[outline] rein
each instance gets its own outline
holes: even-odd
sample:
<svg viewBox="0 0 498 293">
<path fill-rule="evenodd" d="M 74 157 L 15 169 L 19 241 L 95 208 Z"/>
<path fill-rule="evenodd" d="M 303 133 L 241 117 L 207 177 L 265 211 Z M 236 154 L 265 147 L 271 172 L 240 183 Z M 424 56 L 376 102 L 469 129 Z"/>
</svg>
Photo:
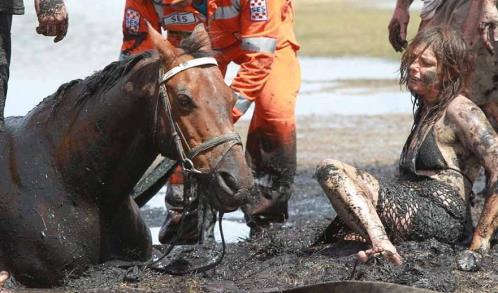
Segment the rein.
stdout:
<svg viewBox="0 0 498 293">
<path fill-rule="evenodd" d="M 153 266 L 166 257 L 172 250 L 184 232 L 184 221 L 186 214 L 198 211 L 192 207 L 197 199 L 195 195 L 195 176 L 207 176 L 208 180 L 213 180 L 215 176 L 218 165 L 232 147 L 236 145 L 242 145 L 241 139 L 238 133 L 231 132 L 211 138 L 198 145 L 193 148 L 190 147 L 178 124 L 174 121 L 171 104 L 166 86 L 166 84 L 172 77 L 181 72 L 190 68 L 205 65 L 217 65 L 215 58 L 209 57 L 203 57 L 190 60 L 171 69 L 163 74 L 160 70 L 159 83 L 159 94 L 163 104 L 164 113 L 168 120 L 170 127 L 176 150 L 180 158 L 180 162 L 183 168 L 184 182 L 184 199 L 183 201 L 185 210 L 181 217 L 179 230 L 172 242 L 159 258 L 155 260 L 152 259 L 140 265 L 143 269 L 149 268 L 173 275 L 184 275 L 206 271 L 213 268 L 220 263 L 225 253 L 226 246 L 222 228 L 222 222 L 223 212 L 219 212 L 219 226 L 222 242 L 222 253 L 215 261 L 206 265 L 182 272 L 168 270 L 164 268 L 153 267 Z M 207 172 L 203 172 L 196 168 L 192 160 L 198 155 L 217 146 L 223 144 L 227 144 L 223 152 L 217 159 L 212 168 Z M 218 195 L 212 192 L 216 197 Z M 186 145 L 187 152 L 184 147 Z"/>
</svg>

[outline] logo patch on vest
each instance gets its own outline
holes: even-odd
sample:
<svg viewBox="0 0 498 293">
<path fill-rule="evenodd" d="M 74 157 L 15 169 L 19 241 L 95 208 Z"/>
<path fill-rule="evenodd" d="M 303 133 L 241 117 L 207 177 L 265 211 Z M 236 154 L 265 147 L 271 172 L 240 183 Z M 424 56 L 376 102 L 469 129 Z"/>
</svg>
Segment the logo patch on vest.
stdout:
<svg viewBox="0 0 498 293">
<path fill-rule="evenodd" d="M 163 21 L 164 25 L 183 24 L 192 24 L 196 22 L 195 16 L 191 13 L 175 13 L 164 17 Z"/>
<path fill-rule="evenodd" d="M 268 19 L 268 14 L 266 0 L 250 0 L 250 13 L 251 21 L 267 21 Z"/>
<path fill-rule="evenodd" d="M 125 27 L 129 32 L 134 33 L 138 33 L 140 24 L 140 13 L 137 11 L 132 9 L 128 9 L 126 10 L 125 21 Z"/>
</svg>

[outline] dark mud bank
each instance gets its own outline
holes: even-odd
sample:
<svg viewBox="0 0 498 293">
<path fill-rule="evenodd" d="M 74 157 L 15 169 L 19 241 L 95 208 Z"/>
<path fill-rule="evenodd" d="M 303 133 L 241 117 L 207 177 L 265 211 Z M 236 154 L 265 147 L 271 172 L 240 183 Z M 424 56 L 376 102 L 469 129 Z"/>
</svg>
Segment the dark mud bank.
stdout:
<svg viewBox="0 0 498 293">
<path fill-rule="evenodd" d="M 363 244 L 346 241 L 334 244 L 311 245 L 332 219 L 334 215 L 330 205 L 313 177 L 314 169 L 299 170 L 296 180 L 295 192 L 290 204 L 290 218 L 287 224 L 273 227 L 256 239 L 228 245 L 226 255 L 222 263 L 216 269 L 196 275 L 177 277 L 166 275 L 150 270 L 139 273 L 133 281 L 124 281 L 125 270 L 114 267 L 100 266 L 92 268 L 83 276 L 77 279 L 70 279 L 62 289 L 70 291 L 169 292 L 271 292 L 332 281 L 356 280 L 361 281 L 382 281 L 445 292 L 498 292 L 498 251 L 495 247 L 489 256 L 485 257 L 481 271 L 472 273 L 461 272 L 456 269 L 455 255 L 465 247 L 446 245 L 431 239 L 421 243 L 409 242 L 397 244 L 398 250 L 404 259 L 404 264 L 399 267 L 393 267 L 381 258 L 375 258 L 364 264 L 356 264 L 354 252 L 364 248 Z M 216 251 L 208 251 L 203 247 L 190 254 L 195 257 L 188 260 L 182 259 L 183 263 L 206 262 L 206 255 L 215 255 L 220 248 L 218 243 Z M 367 166 L 366 169 L 378 176 L 394 176 L 396 166 Z M 150 222 L 162 221 L 161 217 L 154 212 L 149 212 Z M 484 200 L 478 196 L 477 215 Z"/>
</svg>

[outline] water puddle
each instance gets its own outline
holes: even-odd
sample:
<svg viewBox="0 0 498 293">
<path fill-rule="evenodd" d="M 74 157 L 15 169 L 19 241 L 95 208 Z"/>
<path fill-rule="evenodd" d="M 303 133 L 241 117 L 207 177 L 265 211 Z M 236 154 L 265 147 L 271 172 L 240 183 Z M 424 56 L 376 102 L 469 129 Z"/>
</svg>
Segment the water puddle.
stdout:
<svg viewBox="0 0 498 293">
<path fill-rule="evenodd" d="M 250 229 L 245 223 L 243 213 L 239 210 L 231 213 L 226 213 L 223 218 L 222 225 L 224 237 L 226 243 L 233 243 L 241 241 L 245 239 L 249 238 Z M 146 204 L 145 209 L 158 208 L 165 210 L 164 203 L 164 198 L 166 189 L 163 188 Z M 153 244 L 160 244 L 158 239 L 158 235 L 160 227 L 152 227 L 150 228 L 153 241 Z M 221 237 L 218 223 L 216 223 L 214 234 L 216 242 L 221 242 Z"/>
</svg>

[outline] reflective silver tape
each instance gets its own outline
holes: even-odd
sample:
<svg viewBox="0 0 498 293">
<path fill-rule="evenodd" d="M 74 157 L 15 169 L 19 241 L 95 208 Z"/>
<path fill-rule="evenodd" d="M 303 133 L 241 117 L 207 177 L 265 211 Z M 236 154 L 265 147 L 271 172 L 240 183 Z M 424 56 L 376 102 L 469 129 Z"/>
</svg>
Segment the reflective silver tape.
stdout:
<svg viewBox="0 0 498 293">
<path fill-rule="evenodd" d="M 130 55 L 128 54 L 124 54 L 126 53 L 121 52 L 119 56 L 119 61 L 123 61 L 123 60 L 128 58 Z"/>
<path fill-rule="evenodd" d="M 252 103 L 252 101 L 248 99 L 239 93 L 234 91 L 233 94 L 236 98 L 235 108 L 241 112 L 243 115 L 249 109 Z"/>
<path fill-rule="evenodd" d="M 238 10 L 240 11 L 240 0 L 232 0 L 232 3 L 233 7 L 234 7 Z"/>
<path fill-rule="evenodd" d="M 153 1 L 153 4 L 157 14 L 160 20 L 164 17 L 164 7 L 162 3 L 162 1 Z"/>
<path fill-rule="evenodd" d="M 244 50 L 254 52 L 263 52 L 274 53 L 276 48 L 277 40 L 273 38 L 265 37 L 249 37 L 247 38 L 242 38 L 241 48 Z"/>
<path fill-rule="evenodd" d="M 238 8 L 235 6 L 223 6 L 217 8 L 214 14 L 214 18 L 217 19 L 230 19 L 238 16 L 239 14 L 240 7 Z"/>
</svg>

